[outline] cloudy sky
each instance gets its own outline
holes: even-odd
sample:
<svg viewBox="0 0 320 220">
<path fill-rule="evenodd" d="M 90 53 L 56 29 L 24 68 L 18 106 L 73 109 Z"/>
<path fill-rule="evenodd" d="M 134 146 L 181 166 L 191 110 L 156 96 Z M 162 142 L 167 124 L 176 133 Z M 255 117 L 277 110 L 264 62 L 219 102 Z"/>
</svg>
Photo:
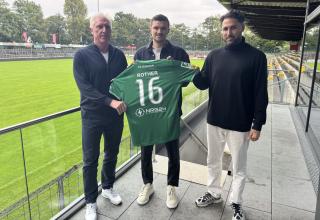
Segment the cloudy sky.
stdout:
<svg viewBox="0 0 320 220">
<path fill-rule="evenodd" d="M 161 13 L 167 16 L 171 23 L 184 23 L 190 27 L 197 27 L 207 17 L 218 14 L 222 14 L 226 12 L 226 9 L 216 0 L 83 0 L 88 7 L 88 15 L 91 15 L 97 11 L 98 6 L 98 1 L 100 6 L 100 11 L 106 12 L 112 16 L 117 12 L 122 11 L 126 13 L 131 13 L 140 18 L 151 18 L 153 15 Z M 31 0 L 41 5 L 45 17 L 59 13 L 63 15 L 63 10 L 64 0 Z M 12 7 L 14 0 L 6 0 Z"/>
</svg>

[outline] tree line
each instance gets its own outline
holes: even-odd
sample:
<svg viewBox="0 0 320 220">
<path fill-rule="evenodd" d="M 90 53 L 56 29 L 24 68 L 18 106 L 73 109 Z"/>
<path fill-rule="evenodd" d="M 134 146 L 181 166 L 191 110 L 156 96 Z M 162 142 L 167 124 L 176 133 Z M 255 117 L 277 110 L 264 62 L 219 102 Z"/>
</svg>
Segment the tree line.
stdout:
<svg viewBox="0 0 320 220">
<path fill-rule="evenodd" d="M 89 27 L 88 9 L 82 0 L 65 0 L 63 15 L 58 14 L 44 18 L 41 6 L 29 0 L 15 0 L 11 9 L 5 0 L 0 0 L 0 42 L 23 42 L 23 35 L 26 34 L 33 43 L 51 43 L 54 35 L 56 39 L 56 43 L 63 44 L 88 44 L 92 42 L 92 38 Z M 210 50 L 222 46 L 223 44 L 220 34 L 220 25 L 219 16 L 209 16 L 196 28 L 191 28 L 183 23 L 179 24 L 172 24 L 170 27 L 170 32 L 168 37 L 173 43 L 182 47 L 188 50 Z M 150 36 L 149 29 L 150 19 L 137 18 L 132 13 L 117 12 L 114 17 L 112 23 L 113 32 L 112 33 L 112 43 L 117 46 L 134 46 L 138 48 L 146 44 L 150 41 Z M 258 47 L 266 52 L 276 52 L 282 48 L 287 46 L 287 42 L 265 40 L 246 29 L 245 34 L 247 41 L 254 46 Z"/>
</svg>

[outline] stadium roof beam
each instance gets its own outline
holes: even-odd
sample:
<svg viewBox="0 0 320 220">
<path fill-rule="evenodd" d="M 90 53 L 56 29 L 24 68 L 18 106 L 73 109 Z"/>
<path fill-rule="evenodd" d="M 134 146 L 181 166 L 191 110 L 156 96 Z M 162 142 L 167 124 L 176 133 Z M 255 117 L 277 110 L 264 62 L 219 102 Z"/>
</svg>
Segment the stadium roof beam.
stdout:
<svg viewBox="0 0 320 220">
<path fill-rule="evenodd" d="M 282 15 L 292 17 L 290 16 L 297 17 L 305 17 L 305 9 L 303 8 L 291 7 L 293 8 L 286 8 L 262 6 L 235 6 L 234 9 L 236 9 L 240 11 L 245 11 L 243 12 L 248 13 L 250 12 L 254 14 L 265 15 L 277 15 L 281 14 Z"/>
<path fill-rule="evenodd" d="M 247 26 L 255 33 L 266 39 L 274 40 L 297 41 L 301 40 L 303 36 L 307 0 L 282 0 L 278 1 L 274 0 L 219 0 L 226 8 L 239 10 L 245 17 Z M 320 0 L 310 0 L 310 11 L 312 11 L 320 5 Z"/>
<path fill-rule="evenodd" d="M 282 28 L 297 29 L 301 30 L 299 29 L 303 28 L 303 25 L 299 24 L 292 23 L 288 25 L 286 22 L 282 22 L 284 23 L 277 23 L 277 27 Z M 274 26 L 274 21 L 269 21 L 267 23 L 266 21 L 265 27 L 267 28 L 271 28 L 269 27 L 273 28 Z M 256 21 L 249 21 L 251 22 L 246 24 L 249 26 L 257 26 L 259 23 Z"/>
<path fill-rule="evenodd" d="M 298 24 L 292 23 L 288 25 L 289 24 L 283 23 L 278 23 L 276 24 L 277 28 L 278 29 L 282 30 L 286 30 L 291 31 L 289 30 L 300 31 L 304 26 L 300 24 Z M 270 22 L 271 21 L 267 22 L 264 26 L 259 26 L 259 21 L 250 21 L 245 24 L 250 27 L 254 27 L 258 29 L 260 28 L 263 29 L 275 29 L 274 26 L 275 26 L 274 23 Z M 274 20 L 273 22 L 275 22 Z"/>
<path fill-rule="evenodd" d="M 300 24 L 301 26 L 301 18 L 298 18 L 285 16 L 277 15 L 279 16 L 262 15 L 255 15 L 247 14 L 246 17 L 248 19 L 251 21 L 255 21 L 264 22 L 266 23 L 269 22 L 273 21 L 271 22 L 277 21 L 277 23 L 286 23 L 288 24 L 288 21 L 286 20 L 290 20 L 290 22 L 289 24 L 294 23 Z M 302 24 L 303 26 L 303 23 Z"/>
<path fill-rule="evenodd" d="M 295 34 L 295 33 L 301 29 L 298 28 L 293 29 L 285 28 L 279 28 L 279 26 L 277 30 L 273 30 L 273 27 L 265 27 L 261 28 L 249 25 L 248 26 L 252 29 L 258 31 L 256 32 L 263 31 L 271 31 L 271 30 L 275 32 L 279 32 Z"/>
</svg>

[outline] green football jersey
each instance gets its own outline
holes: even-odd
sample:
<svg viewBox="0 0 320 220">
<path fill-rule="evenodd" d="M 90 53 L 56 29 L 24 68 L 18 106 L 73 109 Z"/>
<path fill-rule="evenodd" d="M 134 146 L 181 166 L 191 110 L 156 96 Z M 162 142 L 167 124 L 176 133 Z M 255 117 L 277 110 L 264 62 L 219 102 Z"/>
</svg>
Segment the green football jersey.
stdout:
<svg viewBox="0 0 320 220">
<path fill-rule="evenodd" d="M 178 102 L 180 93 L 180 89 L 183 83 L 192 81 L 194 75 L 197 71 L 189 63 L 173 60 L 163 60 L 137 61 L 125 70 L 112 81 L 110 88 L 110 93 L 126 103 L 127 107 L 127 116 L 133 144 L 137 146 L 139 145 L 143 146 L 164 143 L 178 138 L 180 134 L 180 119 L 178 106 Z"/>
</svg>

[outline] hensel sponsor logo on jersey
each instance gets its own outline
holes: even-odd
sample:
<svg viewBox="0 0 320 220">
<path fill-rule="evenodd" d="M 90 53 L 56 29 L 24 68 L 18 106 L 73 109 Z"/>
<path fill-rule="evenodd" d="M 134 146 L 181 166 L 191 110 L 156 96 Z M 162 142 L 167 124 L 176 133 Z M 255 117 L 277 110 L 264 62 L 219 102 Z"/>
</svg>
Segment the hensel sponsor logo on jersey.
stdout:
<svg viewBox="0 0 320 220">
<path fill-rule="evenodd" d="M 138 108 L 135 113 L 136 115 L 136 116 L 140 117 L 144 116 L 145 112 L 146 111 L 142 108 Z"/>
<path fill-rule="evenodd" d="M 135 113 L 137 117 L 142 117 L 146 115 L 158 113 L 161 113 L 166 112 L 166 107 L 157 107 L 153 108 L 138 108 Z"/>
<path fill-rule="evenodd" d="M 182 62 L 181 63 L 181 67 L 185 68 L 192 69 L 192 65 L 190 63 Z"/>
<path fill-rule="evenodd" d="M 151 72 L 147 72 L 137 73 L 137 77 L 140 78 L 147 77 L 151 77 L 158 76 L 158 71 L 149 71 Z"/>
</svg>

